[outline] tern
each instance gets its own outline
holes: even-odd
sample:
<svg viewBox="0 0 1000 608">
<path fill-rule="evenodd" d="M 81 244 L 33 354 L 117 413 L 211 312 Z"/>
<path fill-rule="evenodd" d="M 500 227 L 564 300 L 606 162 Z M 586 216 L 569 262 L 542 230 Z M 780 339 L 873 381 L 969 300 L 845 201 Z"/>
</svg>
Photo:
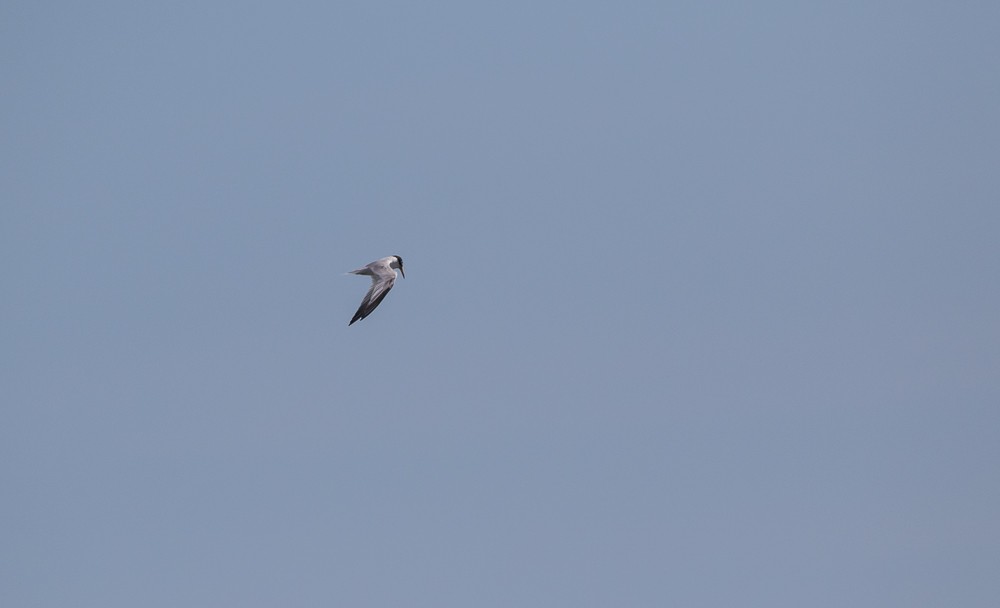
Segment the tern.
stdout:
<svg viewBox="0 0 1000 608">
<path fill-rule="evenodd" d="M 350 322 L 349 325 L 366 317 L 377 308 L 393 286 L 396 279 L 396 274 L 394 269 L 398 269 L 405 279 L 402 257 L 394 255 L 379 259 L 349 273 L 353 274 L 371 276 L 372 284 Z"/>
</svg>

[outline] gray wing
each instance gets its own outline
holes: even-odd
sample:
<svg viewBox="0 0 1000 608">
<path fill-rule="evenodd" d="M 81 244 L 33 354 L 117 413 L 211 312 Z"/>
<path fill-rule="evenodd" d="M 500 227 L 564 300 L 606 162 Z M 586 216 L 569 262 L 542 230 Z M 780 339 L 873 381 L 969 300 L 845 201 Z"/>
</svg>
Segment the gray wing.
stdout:
<svg viewBox="0 0 1000 608">
<path fill-rule="evenodd" d="M 377 274 L 372 277 L 372 284 L 362 301 L 354 316 L 350 321 L 349 325 L 366 317 L 377 308 L 393 286 L 396 278 L 395 272 L 390 269 L 386 269 L 388 273 L 378 271 L 382 269 L 373 269 Z"/>
</svg>

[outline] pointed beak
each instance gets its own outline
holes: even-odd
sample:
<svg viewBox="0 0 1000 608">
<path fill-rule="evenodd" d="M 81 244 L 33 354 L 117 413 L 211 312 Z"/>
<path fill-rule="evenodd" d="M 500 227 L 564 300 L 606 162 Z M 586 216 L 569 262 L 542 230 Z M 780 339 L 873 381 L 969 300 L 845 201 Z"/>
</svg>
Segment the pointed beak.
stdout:
<svg viewBox="0 0 1000 608">
<path fill-rule="evenodd" d="M 400 267 L 400 274 L 401 274 L 403 278 L 405 278 L 405 274 L 402 267 Z"/>
</svg>

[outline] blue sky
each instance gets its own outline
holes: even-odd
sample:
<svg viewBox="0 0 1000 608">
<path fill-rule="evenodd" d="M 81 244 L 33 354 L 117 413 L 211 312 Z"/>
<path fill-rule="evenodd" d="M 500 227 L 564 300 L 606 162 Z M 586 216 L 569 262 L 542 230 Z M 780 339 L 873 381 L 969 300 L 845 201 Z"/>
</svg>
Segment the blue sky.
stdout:
<svg viewBox="0 0 1000 608">
<path fill-rule="evenodd" d="M 6 606 L 773 606 L 995 606 L 1000 594 L 1000 239 L 1000 8 L 986 2 L 703 3 L 107 2 L 7 2 L 0 11 L 0 195 L 3 423 L 0 427 L 0 603 Z M 391 253 L 404 256 L 407 274 L 372 316 L 348 328 L 368 280 L 342 273 Z"/>
</svg>

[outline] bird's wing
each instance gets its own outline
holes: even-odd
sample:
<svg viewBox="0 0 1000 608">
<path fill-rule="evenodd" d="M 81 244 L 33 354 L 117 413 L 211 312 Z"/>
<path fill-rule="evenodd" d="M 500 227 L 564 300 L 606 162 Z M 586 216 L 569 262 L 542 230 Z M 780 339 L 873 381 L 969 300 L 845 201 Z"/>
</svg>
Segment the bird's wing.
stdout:
<svg viewBox="0 0 1000 608">
<path fill-rule="evenodd" d="M 392 288 L 396 278 L 395 272 L 390 269 L 388 274 L 376 270 L 377 275 L 372 277 L 372 284 L 362 301 L 359 307 L 349 325 L 368 316 L 382 301 Z"/>
</svg>

